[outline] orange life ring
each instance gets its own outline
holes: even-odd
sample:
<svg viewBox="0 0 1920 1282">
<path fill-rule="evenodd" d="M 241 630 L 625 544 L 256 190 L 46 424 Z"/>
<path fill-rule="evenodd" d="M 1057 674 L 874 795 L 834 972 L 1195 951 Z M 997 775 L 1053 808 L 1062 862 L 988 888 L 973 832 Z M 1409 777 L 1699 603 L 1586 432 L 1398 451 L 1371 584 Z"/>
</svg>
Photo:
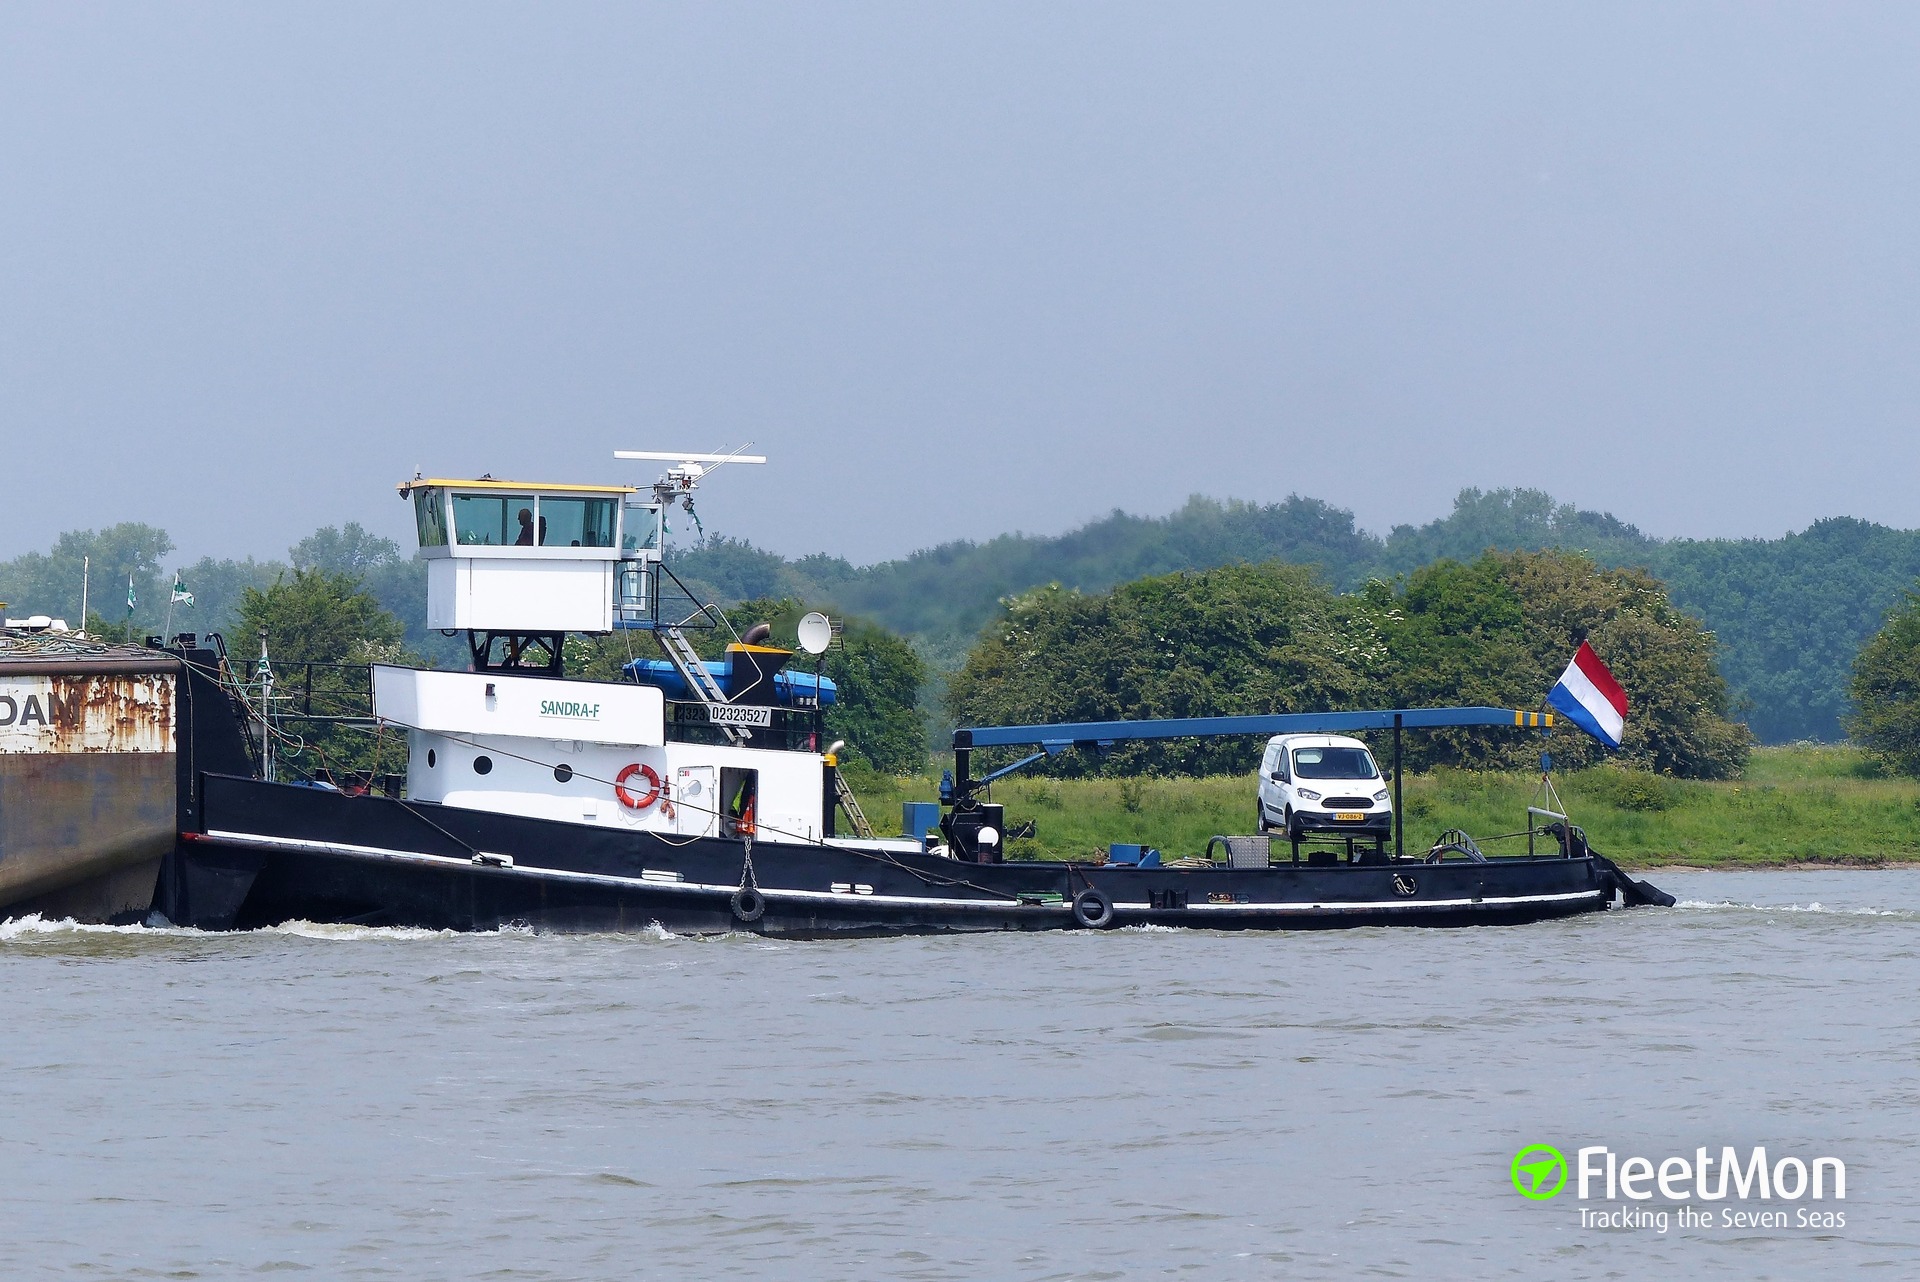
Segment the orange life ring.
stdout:
<svg viewBox="0 0 1920 1282">
<path fill-rule="evenodd" d="M 643 811 L 651 807 L 660 796 L 663 785 L 659 776 L 649 765 L 634 763 L 623 767 L 616 777 L 614 789 L 617 798 L 621 804 L 635 811 Z M 624 786 L 636 774 L 644 777 L 649 789 L 644 795 L 637 797 Z"/>
</svg>

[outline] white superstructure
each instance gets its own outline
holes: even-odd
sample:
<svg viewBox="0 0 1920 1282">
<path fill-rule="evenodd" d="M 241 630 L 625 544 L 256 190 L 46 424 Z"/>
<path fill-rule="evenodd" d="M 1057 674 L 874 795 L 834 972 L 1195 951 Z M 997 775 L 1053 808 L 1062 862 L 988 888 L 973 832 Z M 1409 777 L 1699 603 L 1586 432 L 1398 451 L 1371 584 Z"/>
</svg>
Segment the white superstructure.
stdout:
<svg viewBox="0 0 1920 1282">
<path fill-rule="evenodd" d="M 714 836 L 743 818 L 766 838 L 820 839 L 829 782 L 822 753 L 667 741 L 663 693 L 656 687 L 501 674 L 426 671 L 382 665 L 372 670 L 376 719 L 406 732 L 410 749 L 406 793 L 409 799 L 540 818 L 688 836 Z M 751 808 L 742 815 L 742 788 Z"/>
<path fill-rule="evenodd" d="M 724 455 L 621 455 L 678 461 L 644 496 L 636 487 L 417 477 L 396 487 L 414 506 L 420 556 L 429 566 L 428 625 L 467 633 L 475 670 L 449 673 L 375 664 L 371 676 L 375 720 L 405 732 L 410 750 L 405 792 L 409 800 L 674 836 L 743 836 L 813 842 L 826 836 L 836 793 L 832 759 L 819 751 L 817 714 L 781 691 L 776 677 L 792 651 L 734 641 L 726 650 L 735 665 L 716 677 L 684 632 L 725 622 L 718 609 L 677 596 L 663 613 L 661 552 L 670 508 L 693 514 L 693 493 L 713 466 L 762 460 L 738 452 Z M 621 629 L 651 634 L 681 683 L 672 705 L 660 683 L 564 680 L 564 635 Z"/>
<path fill-rule="evenodd" d="M 420 557 L 428 563 L 428 626 L 438 629 L 510 633 L 603 633 L 611 630 L 622 609 L 637 610 L 645 605 L 653 564 L 659 560 L 660 504 L 626 504 L 635 487 L 535 484 L 491 479 L 463 480 L 419 477 L 397 487 L 414 504 Z"/>
</svg>

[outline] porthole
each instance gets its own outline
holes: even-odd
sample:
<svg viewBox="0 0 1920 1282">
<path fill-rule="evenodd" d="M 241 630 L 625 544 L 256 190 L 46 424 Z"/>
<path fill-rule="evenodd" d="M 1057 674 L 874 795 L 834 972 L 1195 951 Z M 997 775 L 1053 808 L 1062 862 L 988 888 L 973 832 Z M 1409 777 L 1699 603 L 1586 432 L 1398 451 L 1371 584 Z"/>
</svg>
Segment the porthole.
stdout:
<svg viewBox="0 0 1920 1282">
<path fill-rule="evenodd" d="M 427 766 L 432 769 L 436 764 L 436 754 L 433 749 L 429 749 L 427 756 Z"/>
<path fill-rule="evenodd" d="M 484 776 L 492 771 L 493 765 L 490 757 L 483 755 L 475 757 L 473 765 L 475 773 Z"/>
<path fill-rule="evenodd" d="M 557 782 L 564 784 L 570 781 L 574 773 L 570 765 L 563 763 L 554 767 L 553 774 Z"/>
</svg>

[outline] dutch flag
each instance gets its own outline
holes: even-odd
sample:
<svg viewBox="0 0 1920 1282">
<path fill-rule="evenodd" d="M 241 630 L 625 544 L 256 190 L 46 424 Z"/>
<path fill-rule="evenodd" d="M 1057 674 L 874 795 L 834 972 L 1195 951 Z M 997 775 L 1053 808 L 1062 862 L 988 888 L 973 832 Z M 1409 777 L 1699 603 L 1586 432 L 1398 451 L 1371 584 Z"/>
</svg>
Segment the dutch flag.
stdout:
<svg viewBox="0 0 1920 1282">
<path fill-rule="evenodd" d="M 1628 705 L 1624 690 L 1587 643 L 1582 641 L 1571 662 L 1547 698 L 1547 703 L 1573 723 L 1612 749 L 1620 748 Z"/>
</svg>

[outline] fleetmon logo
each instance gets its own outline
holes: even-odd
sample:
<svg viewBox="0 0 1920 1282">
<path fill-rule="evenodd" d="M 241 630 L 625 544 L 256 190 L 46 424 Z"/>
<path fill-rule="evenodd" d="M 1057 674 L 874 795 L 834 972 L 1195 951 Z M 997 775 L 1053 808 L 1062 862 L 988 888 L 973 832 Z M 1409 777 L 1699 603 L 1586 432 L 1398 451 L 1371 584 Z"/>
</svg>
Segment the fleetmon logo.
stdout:
<svg viewBox="0 0 1920 1282">
<path fill-rule="evenodd" d="M 1568 1173 L 1565 1157 L 1555 1148 L 1548 1145 L 1531 1145 L 1515 1153 L 1510 1170 L 1511 1179 L 1516 1190 L 1529 1199 L 1544 1200 L 1554 1197 L 1565 1184 Z"/>
</svg>

